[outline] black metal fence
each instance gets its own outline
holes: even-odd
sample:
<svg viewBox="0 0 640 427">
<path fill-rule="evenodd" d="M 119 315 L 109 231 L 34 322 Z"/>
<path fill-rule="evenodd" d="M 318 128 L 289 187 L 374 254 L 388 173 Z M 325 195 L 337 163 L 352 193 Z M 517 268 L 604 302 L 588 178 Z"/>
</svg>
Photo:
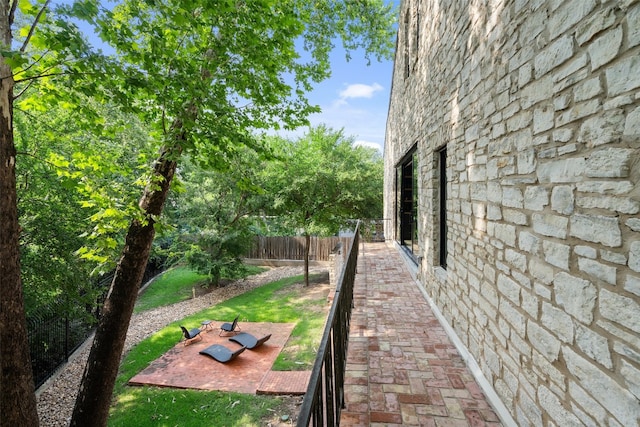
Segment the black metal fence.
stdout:
<svg viewBox="0 0 640 427">
<path fill-rule="evenodd" d="M 100 311 L 113 277 L 113 272 L 103 277 L 97 282 L 96 286 L 101 292 L 95 307 L 87 307 L 87 314 L 82 318 L 80 314 L 70 315 L 63 305 L 56 305 L 39 307 L 37 312 L 27 317 L 27 327 L 31 361 L 35 387 L 38 388 L 57 371 L 62 364 L 66 363 L 75 350 L 79 348 L 93 332 Z M 164 269 L 164 259 L 153 259 L 148 262 L 143 279 L 143 284 L 159 273 Z"/>
<path fill-rule="evenodd" d="M 349 328 L 353 303 L 353 290 L 357 264 L 359 242 L 360 222 L 355 227 L 354 236 L 349 249 L 347 261 L 338 277 L 335 295 L 312 372 L 308 388 L 301 407 L 297 423 L 297 427 L 318 426 L 335 426 L 339 424 L 341 410 L 344 404 L 344 380 L 346 364 Z"/>
<path fill-rule="evenodd" d="M 360 239 L 365 242 L 384 242 L 385 240 L 384 227 L 386 219 L 366 219 L 360 221 Z"/>
<path fill-rule="evenodd" d="M 28 336 L 33 374 L 36 388 L 40 387 L 45 381 L 53 375 L 60 365 L 66 362 L 71 354 L 84 342 L 91 333 L 93 328 L 90 322 L 71 319 L 67 316 L 61 315 L 59 310 L 52 307 L 40 308 L 36 315 L 30 316 L 27 320 Z"/>
</svg>

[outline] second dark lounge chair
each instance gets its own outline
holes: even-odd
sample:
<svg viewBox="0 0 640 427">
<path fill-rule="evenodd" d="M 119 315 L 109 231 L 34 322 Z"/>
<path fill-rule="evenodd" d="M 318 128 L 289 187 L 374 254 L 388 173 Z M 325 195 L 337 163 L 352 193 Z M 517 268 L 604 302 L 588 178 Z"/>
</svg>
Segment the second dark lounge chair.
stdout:
<svg viewBox="0 0 640 427">
<path fill-rule="evenodd" d="M 223 323 L 220 327 L 220 331 L 219 336 L 222 336 L 223 333 L 227 334 L 230 333 L 236 333 L 241 330 L 239 326 L 238 325 L 238 320 L 239 316 L 236 316 L 232 323 Z"/>
<path fill-rule="evenodd" d="M 231 350 L 224 346 L 219 344 L 214 344 L 200 351 L 199 353 L 210 357 L 221 363 L 226 363 L 232 360 L 245 350 L 245 347 L 242 347 L 237 350 L 232 352 Z"/>
<path fill-rule="evenodd" d="M 271 338 L 271 334 L 266 335 L 260 338 L 255 338 L 257 337 L 245 332 L 243 332 L 238 334 L 233 337 L 229 338 L 229 340 L 237 343 L 249 349 L 253 349 L 261 345 L 265 342 Z"/>
</svg>

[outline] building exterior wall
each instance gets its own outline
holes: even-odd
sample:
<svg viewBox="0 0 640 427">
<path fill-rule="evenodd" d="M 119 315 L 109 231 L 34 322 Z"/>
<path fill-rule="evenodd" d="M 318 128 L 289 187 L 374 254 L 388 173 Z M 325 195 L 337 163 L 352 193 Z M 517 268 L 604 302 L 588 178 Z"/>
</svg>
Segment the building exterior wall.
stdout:
<svg viewBox="0 0 640 427">
<path fill-rule="evenodd" d="M 391 219 L 384 235 L 397 239 L 396 166 L 417 143 L 418 175 L 418 279 L 479 365 L 482 372 L 519 425 L 568 425 L 640 426 L 640 4 L 638 0 L 402 0 L 385 147 L 385 217 Z M 438 150 L 446 145 L 446 269 L 441 267 Z"/>
</svg>

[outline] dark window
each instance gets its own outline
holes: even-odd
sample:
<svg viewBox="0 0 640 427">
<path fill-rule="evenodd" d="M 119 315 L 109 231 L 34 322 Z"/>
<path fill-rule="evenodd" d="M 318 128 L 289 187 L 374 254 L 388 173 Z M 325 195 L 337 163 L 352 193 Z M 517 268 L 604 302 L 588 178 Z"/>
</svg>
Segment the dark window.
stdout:
<svg viewBox="0 0 640 427">
<path fill-rule="evenodd" d="M 417 189 L 418 181 L 418 165 L 415 146 L 397 166 L 396 173 L 396 188 L 397 194 L 396 217 L 397 221 L 396 226 L 398 242 L 415 258 L 418 250 L 418 223 L 417 219 L 418 213 L 418 193 Z"/>
<path fill-rule="evenodd" d="M 446 207 L 447 195 L 447 177 L 446 170 L 447 151 L 445 146 L 438 151 L 438 165 L 439 207 L 439 234 L 438 238 L 439 258 L 439 262 L 440 266 L 446 269 L 447 263 L 447 211 Z"/>
</svg>

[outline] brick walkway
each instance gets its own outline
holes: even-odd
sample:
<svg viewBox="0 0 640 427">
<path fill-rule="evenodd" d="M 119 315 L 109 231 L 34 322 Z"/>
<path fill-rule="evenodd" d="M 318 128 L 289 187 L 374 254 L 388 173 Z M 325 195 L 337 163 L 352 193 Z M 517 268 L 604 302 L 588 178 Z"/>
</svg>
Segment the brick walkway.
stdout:
<svg viewBox="0 0 640 427">
<path fill-rule="evenodd" d="M 354 293 L 355 302 L 350 332 L 345 389 L 346 406 L 341 415 L 341 426 L 497 426 L 501 424 L 461 357 L 432 312 L 396 249 L 383 243 L 366 243 L 360 250 Z"/>
</svg>

